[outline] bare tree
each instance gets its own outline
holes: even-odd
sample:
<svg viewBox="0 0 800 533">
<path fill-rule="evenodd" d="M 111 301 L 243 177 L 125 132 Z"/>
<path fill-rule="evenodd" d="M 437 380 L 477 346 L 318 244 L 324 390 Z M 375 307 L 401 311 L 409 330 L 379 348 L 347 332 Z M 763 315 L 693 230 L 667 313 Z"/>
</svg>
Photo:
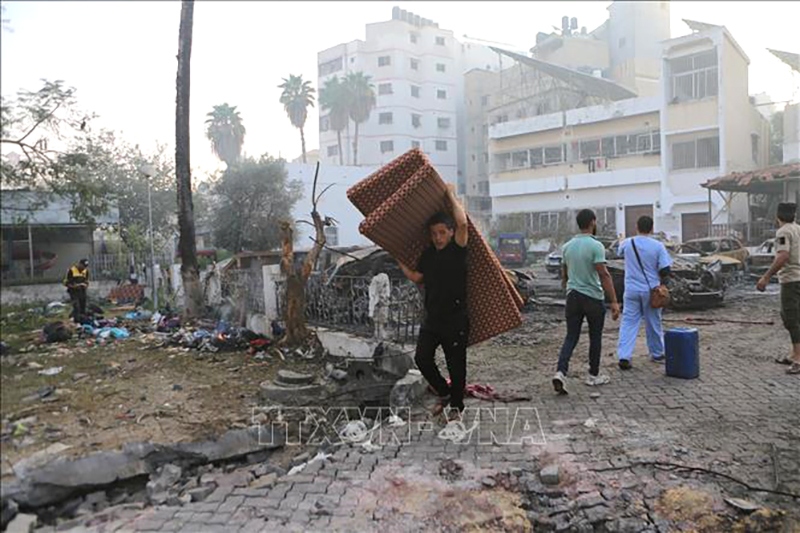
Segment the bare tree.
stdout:
<svg viewBox="0 0 800 533">
<path fill-rule="evenodd" d="M 317 163 L 312 190 L 312 208 L 311 215 L 313 224 L 309 222 L 315 229 L 314 245 L 302 264 L 299 268 L 295 266 L 293 245 L 294 239 L 292 224 L 286 221 L 281 224 L 283 237 L 281 269 L 286 279 L 286 301 L 285 312 L 286 334 L 283 343 L 289 346 L 299 346 L 305 343 L 309 335 L 306 322 L 305 309 L 306 305 L 305 292 L 306 284 L 315 266 L 322 248 L 326 246 L 326 240 L 324 228 L 334 224 L 334 220 L 328 217 L 322 218 L 317 209 L 318 201 L 330 186 L 323 190 L 317 195 L 316 191 L 319 171 L 319 163 Z"/>
<path fill-rule="evenodd" d="M 183 0 L 181 10 L 178 57 L 176 111 L 176 170 L 178 199 L 179 249 L 181 260 L 181 272 L 184 290 L 184 313 L 187 318 L 198 317 L 202 310 L 202 292 L 199 280 L 199 270 L 196 253 L 193 199 L 192 194 L 190 160 L 189 116 L 190 106 L 190 67 L 193 21 L 193 0 Z"/>
</svg>

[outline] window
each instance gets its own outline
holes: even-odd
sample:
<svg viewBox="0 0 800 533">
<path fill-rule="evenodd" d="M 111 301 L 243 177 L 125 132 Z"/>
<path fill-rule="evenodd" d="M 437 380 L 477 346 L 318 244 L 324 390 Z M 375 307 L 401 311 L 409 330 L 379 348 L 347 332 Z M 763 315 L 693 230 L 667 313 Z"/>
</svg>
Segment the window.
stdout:
<svg viewBox="0 0 800 533">
<path fill-rule="evenodd" d="M 615 141 L 615 152 L 617 156 L 626 155 L 629 150 L 629 139 L 627 135 L 619 135 L 621 136 L 616 136 Z"/>
<path fill-rule="evenodd" d="M 604 157 L 615 157 L 615 137 L 605 137 L 601 139 L 601 152 Z"/>
<path fill-rule="evenodd" d="M 476 155 L 474 154 L 471 155 L 471 159 L 474 163 L 476 160 Z"/>
<path fill-rule="evenodd" d="M 392 124 L 393 122 L 393 114 L 390 112 L 382 112 L 384 113 L 379 113 L 379 124 Z"/>
<path fill-rule="evenodd" d="M 689 141 L 674 143 L 672 147 L 672 170 L 715 167 L 719 166 L 719 136 L 707 137 Z"/>
<path fill-rule="evenodd" d="M 414 58 L 411 58 L 410 61 L 410 68 L 413 70 L 419 70 L 419 60 Z"/>
<path fill-rule="evenodd" d="M 437 124 L 439 128 L 445 129 L 450 127 L 450 118 L 443 117 L 439 117 L 437 120 Z"/>
<path fill-rule="evenodd" d="M 489 194 L 490 187 L 489 186 L 489 181 L 485 180 L 478 183 L 478 187 L 479 193 L 484 194 Z"/>
<path fill-rule="evenodd" d="M 489 95 L 483 95 L 481 98 L 481 105 L 484 106 L 488 106 L 489 104 Z"/>
<path fill-rule="evenodd" d="M 564 148 L 563 144 L 558 146 L 544 147 L 544 160 L 545 164 L 558 164 L 564 161 Z"/>
<path fill-rule="evenodd" d="M 512 168 L 518 169 L 527 167 L 529 158 L 528 155 L 528 150 L 512 152 Z"/>
<path fill-rule="evenodd" d="M 672 169 L 677 170 L 686 169 L 695 167 L 695 151 L 696 145 L 695 141 L 684 142 L 674 143 L 672 149 Z"/>
<path fill-rule="evenodd" d="M 379 56 L 378 59 L 378 66 L 381 67 L 387 66 L 391 65 L 391 56 Z"/>
<path fill-rule="evenodd" d="M 324 228 L 324 234 L 326 241 L 327 246 L 339 246 L 338 237 L 338 227 L 333 226 L 329 226 Z"/>
<path fill-rule="evenodd" d="M 652 147 L 652 143 L 651 134 L 641 134 L 637 136 L 637 143 L 636 148 L 638 153 L 646 152 L 650 151 Z"/>
<path fill-rule="evenodd" d="M 341 56 L 332 60 L 322 63 L 318 65 L 318 72 L 319 76 L 325 76 L 334 72 L 340 71 L 343 67 L 343 59 Z"/>
<path fill-rule="evenodd" d="M 378 85 L 378 94 L 380 95 L 384 95 L 393 94 L 392 85 L 391 83 L 383 83 Z"/>
<path fill-rule="evenodd" d="M 438 90 L 437 91 L 437 98 L 440 99 L 445 99 L 447 98 L 447 94 L 446 90 L 440 89 Z"/>
<path fill-rule="evenodd" d="M 708 138 L 702 138 L 697 140 L 697 167 L 700 168 L 715 167 L 719 166 L 719 137 L 710 137 Z"/>
<path fill-rule="evenodd" d="M 339 152 L 338 145 L 327 146 L 327 154 L 330 158 L 331 157 L 339 155 Z"/>
<path fill-rule="evenodd" d="M 495 154 L 493 160 L 494 158 L 494 171 L 501 172 L 507 170 L 510 166 L 511 154 L 509 153 L 502 154 Z"/>
<path fill-rule="evenodd" d="M 751 146 L 752 158 L 754 163 L 758 164 L 759 160 L 759 144 L 760 138 L 758 134 L 751 134 Z"/>
<path fill-rule="evenodd" d="M 421 115 L 419 114 L 413 114 L 412 112 L 411 116 L 411 120 L 413 128 L 417 128 L 421 127 Z"/>
<path fill-rule="evenodd" d="M 594 139 L 596 140 L 582 141 L 580 143 L 580 159 L 585 160 L 590 158 L 600 156 L 600 139 Z"/>
<path fill-rule="evenodd" d="M 436 66 L 436 71 L 438 72 L 442 72 L 442 73 L 446 72 L 446 68 L 445 64 L 441 63 L 437 63 Z"/>
<path fill-rule="evenodd" d="M 544 163 L 544 152 L 543 148 L 539 147 L 540 148 L 535 148 L 530 150 L 530 165 L 533 169 L 533 167 L 542 166 Z"/>
<path fill-rule="evenodd" d="M 660 130 L 655 130 L 652 134 L 652 149 L 653 153 L 660 153 L 661 141 Z"/>
<path fill-rule="evenodd" d="M 393 141 L 381 141 L 380 144 L 380 149 L 381 153 L 388 153 L 393 152 L 394 148 L 393 145 Z"/>
<path fill-rule="evenodd" d="M 409 35 L 410 41 L 412 44 L 418 44 L 419 34 L 415 32 L 411 32 Z"/>
<path fill-rule="evenodd" d="M 437 36 L 435 39 L 435 44 L 437 45 L 444 46 L 445 44 L 445 38 L 440 36 Z"/>
<path fill-rule="evenodd" d="M 411 147 L 414 148 L 419 148 L 421 147 L 421 143 L 418 141 L 413 141 L 412 139 L 411 143 Z"/>
<path fill-rule="evenodd" d="M 411 85 L 411 96 L 415 98 L 419 98 L 420 96 L 420 87 L 415 85 Z"/>
<path fill-rule="evenodd" d="M 718 73 L 716 48 L 711 50 L 670 60 L 669 64 L 671 75 L 672 101 L 679 102 L 700 99 L 718 94 Z"/>
<path fill-rule="evenodd" d="M 447 151 L 448 147 L 447 146 L 447 141 L 443 140 L 436 140 L 435 143 L 435 149 L 438 151 Z"/>
<path fill-rule="evenodd" d="M 329 131 L 330 127 L 330 120 L 328 115 L 324 116 L 320 116 L 319 123 L 319 130 L 320 132 L 324 132 Z"/>
</svg>

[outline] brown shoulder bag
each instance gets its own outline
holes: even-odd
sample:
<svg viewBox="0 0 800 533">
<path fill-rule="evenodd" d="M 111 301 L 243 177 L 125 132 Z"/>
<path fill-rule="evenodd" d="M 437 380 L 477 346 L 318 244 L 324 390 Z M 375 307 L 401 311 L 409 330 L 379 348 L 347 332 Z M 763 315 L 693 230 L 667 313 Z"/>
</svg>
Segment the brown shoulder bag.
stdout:
<svg viewBox="0 0 800 533">
<path fill-rule="evenodd" d="M 661 283 L 659 286 L 650 290 L 650 306 L 655 309 L 664 308 L 670 303 L 670 294 L 668 288 Z M 635 238 L 631 238 L 632 245 L 636 256 L 637 261 L 642 271 L 648 286 L 650 286 L 646 272 L 640 258 L 635 242 Z"/>
</svg>

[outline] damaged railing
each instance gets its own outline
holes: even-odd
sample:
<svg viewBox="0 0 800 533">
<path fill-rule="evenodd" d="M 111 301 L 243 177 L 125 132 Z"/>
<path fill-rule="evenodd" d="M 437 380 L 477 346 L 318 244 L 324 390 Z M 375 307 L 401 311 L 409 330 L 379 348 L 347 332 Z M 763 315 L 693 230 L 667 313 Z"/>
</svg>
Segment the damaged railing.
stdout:
<svg viewBox="0 0 800 533">
<path fill-rule="evenodd" d="M 330 279 L 323 274 L 312 274 L 306 286 L 306 316 L 310 324 L 371 336 L 374 330 L 373 322 L 369 315 L 369 289 L 371 277 L 336 276 Z M 385 327 L 394 342 L 408 343 L 414 342 L 422 319 L 422 300 L 420 292 L 415 285 L 405 280 L 392 280 L 390 297 L 388 322 Z M 285 282 L 279 280 L 276 284 L 276 297 L 280 316 L 284 315 L 286 296 Z"/>
</svg>

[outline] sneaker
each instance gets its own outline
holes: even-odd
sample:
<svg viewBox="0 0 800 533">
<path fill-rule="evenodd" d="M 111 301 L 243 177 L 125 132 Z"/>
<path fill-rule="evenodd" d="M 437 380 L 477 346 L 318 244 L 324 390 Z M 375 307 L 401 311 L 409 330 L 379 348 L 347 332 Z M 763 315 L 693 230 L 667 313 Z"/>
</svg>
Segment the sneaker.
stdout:
<svg viewBox="0 0 800 533">
<path fill-rule="evenodd" d="M 627 359 L 620 359 L 618 364 L 620 369 L 623 370 L 628 370 L 632 368 L 631 360 Z"/>
<path fill-rule="evenodd" d="M 604 374 L 600 374 L 596 376 L 589 375 L 585 382 L 589 386 L 597 386 L 609 383 L 610 379 L 608 375 Z"/>
<path fill-rule="evenodd" d="M 566 387 L 566 376 L 562 372 L 558 371 L 555 375 L 552 380 L 553 385 L 556 392 L 561 395 L 569 394 Z"/>
<path fill-rule="evenodd" d="M 651 361 L 658 364 L 661 364 L 665 363 L 665 356 L 663 355 L 659 356 L 653 356 L 651 357 Z"/>
</svg>

